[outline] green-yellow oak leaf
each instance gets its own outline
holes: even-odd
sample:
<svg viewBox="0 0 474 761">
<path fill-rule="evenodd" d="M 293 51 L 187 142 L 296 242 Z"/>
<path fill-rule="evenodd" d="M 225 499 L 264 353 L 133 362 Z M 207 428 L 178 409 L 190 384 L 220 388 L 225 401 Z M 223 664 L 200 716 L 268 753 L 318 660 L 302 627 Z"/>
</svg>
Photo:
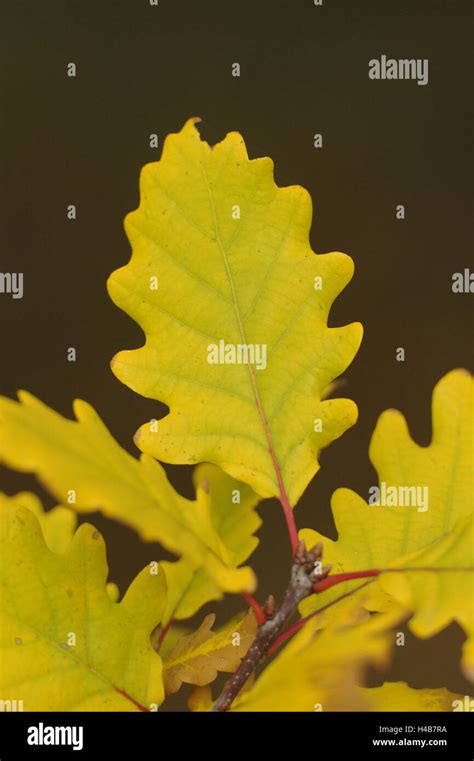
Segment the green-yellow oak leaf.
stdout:
<svg viewBox="0 0 474 761">
<path fill-rule="evenodd" d="M 430 637 L 455 619 L 469 634 L 473 635 L 474 565 L 471 518 L 473 511 L 473 379 L 465 370 L 454 370 L 442 378 L 434 389 L 432 405 L 432 441 L 428 447 L 419 446 L 411 439 L 405 418 L 398 411 L 388 410 L 380 416 L 371 441 L 369 455 L 382 483 L 388 488 L 420 487 L 427 490 L 418 505 L 380 506 L 370 504 L 349 489 L 337 489 L 331 503 L 339 539 L 334 541 L 310 529 L 299 533 L 309 546 L 323 540 L 325 561 L 333 565 L 332 574 L 391 567 L 432 567 L 433 571 L 381 575 L 371 586 L 371 607 L 377 609 L 387 602 L 387 594 L 415 613 L 409 625 L 418 636 Z M 301 611 L 305 616 L 362 583 L 360 578 L 333 587 L 302 602 Z M 474 649 L 471 640 L 464 646 L 463 665 L 466 672 L 471 672 L 474 661 Z"/>
<path fill-rule="evenodd" d="M 61 553 L 67 549 L 74 535 L 77 525 L 77 514 L 69 508 L 59 505 L 46 511 L 37 495 L 31 492 L 23 492 L 10 496 L 0 492 L 0 512 L 4 506 L 13 505 L 21 506 L 30 510 L 39 521 L 45 542 L 48 547 L 52 552 Z M 111 600 L 117 602 L 121 594 L 118 586 L 112 582 L 108 582 L 106 588 Z"/>
<path fill-rule="evenodd" d="M 395 600 L 413 613 L 408 625 L 415 635 L 421 638 L 426 638 L 435 634 L 447 626 L 454 620 L 461 626 L 467 635 L 467 639 L 463 646 L 462 666 L 466 677 L 474 682 L 474 514 L 460 519 L 450 532 L 421 550 L 409 554 L 399 559 L 394 565 L 403 568 L 423 568 L 427 571 L 405 571 L 401 573 L 387 573 L 380 576 L 379 585 Z"/>
<path fill-rule="evenodd" d="M 294 505 L 318 469 L 317 453 L 356 422 L 356 404 L 346 399 L 321 400 L 324 388 L 347 368 L 359 347 L 362 331 L 359 323 L 330 329 L 327 324 L 331 303 L 352 278 L 353 260 L 341 253 L 315 255 L 308 242 L 313 207 L 307 191 L 298 186 L 279 188 L 273 180 L 273 162 L 268 158 L 249 160 L 242 136 L 233 132 L 212 148 L 202 140 L 192 118 L 179 133 L 166 137 L 161 161 L 144 166 L 140 177 L 140 207 L 126 217 L 126 229 L 133 251 L 130 263 L 110 275 L 108 286 L 112 300 L 138 323 L 146 335 L 145 345 L 135 351 L 121 351 L 111 365 L 118 378 L 140 394 L 167 403 L 171 412 L 156 425 L 144 424 L 135 437 L 139 449 L 169 463 L 213 462 L 264 497 L 288 498 Z"/>
<path fill-rule="evenodd" d="M 39 522 L 30 509 L 11 503 L 1 504 L 0 515 L 0 700 L 22 700 L 24 711 L 73 711 L 84 710 L 119 711 L 156 710 L 163 700 L 162 661 L 150 644 L 151 632 L 161 618 L 165 606 L 166 586 L 163 572 L 155 576 L 146 568 L 136 577 L 120 603 L 113 602 L 106 591 L 107 567 L 103 538 L 92 525 L 82 524 L 63 553 L 52 552 L 45 544 Z"/>
<path fill-rule="evenodd" d="M 69 545 L 76 529 L 77 523 L 77 515 L 69 508 L 59 505 L 46 512 L 39 498 L 34 493 L 28 492 L 21 492 L 15 495 L 9 496 L 0 492 L 0 514 L 4 507 L 12 504 L 25 507 L 31 511 L 39 521 L 46 544 L 52 552 L 60 553 L 65 551 Z"/>
<path fill-rule="evenodd" d="M 105 515 L 134 528 L 145 541 L 158 541 L 167 549 L 190 560 L 196 566 L 203 566 L 220 589 L 231 592 L 252 591 L 255 586 L 255 577 L 250 567 L 237 568 L 233 555 L 224 545 L 213 526 L 209 495 L 203 488 L 198 488 L 196 501 L 186 500 L 170 484 L 161 465 L 146 454 L 138 461 L 119 446 L 92 407 L 84 401 L 76 400 L 73 405 L 77 420 L 70 420 L 60 415 L 26 392 L 19 392 L 19 402 L 0 396 L 0 461 L 21 472 L 34 472 L 56 499 L 80 512 L 102 511 Z"/>
<path fill-rule="evenodd" d="M 249 486 L 235 480 L 216 466 L 206 463 L 196 467 L 193 474 L 193 480 L 197 491 L 201 487 L 209 496 L 210 513 L 212 524 L 223 544 L 230 552 L 236 566 L 245 562 L 259 542 L 253 533 L 260 527 L 261 521 L 255 509 L 259 498 Z M 168 590 L 167 605 L 162 619 L 165 627 L 170 618 L 183 619 L 191 617 L 201 606 L 210 601 L 222 599 L 223 594 L 222 589 L 214 580 L 205 567 L 198 567 L 187 557 L 174 562 L 164 561 L 160 564 L 165 572 Z"/>
</svg>

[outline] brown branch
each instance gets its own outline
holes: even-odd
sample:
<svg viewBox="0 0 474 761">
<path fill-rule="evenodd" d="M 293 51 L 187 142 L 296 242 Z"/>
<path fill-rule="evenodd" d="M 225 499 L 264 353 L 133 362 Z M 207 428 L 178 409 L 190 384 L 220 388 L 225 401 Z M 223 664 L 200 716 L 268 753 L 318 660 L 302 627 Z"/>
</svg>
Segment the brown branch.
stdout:
<svg viewBox="0 0 474 761">
<path fill-rule="evenodd" d="M 330 565 L 323 569 L 321 565 L 322 549 L 322 543 L 318 544 L 309 551 L 306 551 L 304 543 L 299 541 L 295 554 L 289 584 L 285 592 L 281 606 L 276 611 L 271 618 L 259 627 L 256 637 L 240 664 L 237 670 L 229 681 L 212 709 L 213 712 L 223 712 L 229 710 L 233 701 L 244 685 L 248 678 L 268 651 L 272 644 L 278 636 L 285 622 L 295 609 L 300 601 L 312 593 L 314 584 L 326 577 L 330 570 Z"/>
</svg>

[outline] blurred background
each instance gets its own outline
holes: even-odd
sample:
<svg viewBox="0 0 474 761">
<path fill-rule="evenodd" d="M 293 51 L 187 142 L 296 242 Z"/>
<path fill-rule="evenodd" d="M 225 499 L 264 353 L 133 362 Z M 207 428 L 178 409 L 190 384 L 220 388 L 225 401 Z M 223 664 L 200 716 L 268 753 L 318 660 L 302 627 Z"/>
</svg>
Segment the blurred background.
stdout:
<svg viewBox="0 0 474 761">
<path fill-rule="evenodd" d="M 138 205 L 138 179 L 141 165 L 158 159 L 162 150 L 149 148 L 149 135 L 178 131 L 189 116 L 202 116 L 201 135 L 214 143 L 231 130 L 241 131 L 251 157 L 272 156 L 278 185 L 301 184 L 309 190 L 315 204 L 310 243 L 318 254 L 339 249 L 355 259 L 355 277 L 333 306 L 330 325 L 361 321 L 366 331 L 361 349 L 345 376 L 340 394 L 355 399 L 361 412 L 358 424 L 321 455 L 321 470 L 297 506 L 296 521 L 336 537 L 330 511 L 330 495 L 342 485 L 364 494 L 376 478 L 366 452 L 378 414 L 390 406 L 403 410 L 415 440 L 428 445 L 431 434 L 430 407 L 433 386 L 450 368 L 472 366 L 472 295 L 451 293 L 451 274 L 471 265 L 472 235 L 468 222 L 472 196 L 472 79 L 469 53 L 471 3 L 428 0 L 342 2 L 303 0 L 222 1 L 160 0 L 157 8 L 145 0 L 47 0 L 41 3 L 17 0 L 3 7 L 0 59 L 2 173 L 1 194 L 0 271 L 24 273 L 24 299 L 0 295 L 0 392 L 11 396 L 24 387 L 67 417 L 76 396 L 92 402 L 115 437 L 131 453 L 138 454 L 131 437 L 142 421 L 165 414 L 166 407 L 136 395 L 113 377 L 108 362 L 118 350 L 143 344 L 142 330 L 108 300 L 105 283 L 111 271 L 126 263 L 131 252 L 123 230 L 123 216 Z M 406 646 L 397 648 L 389 679 L 405 679 L 414 687 L 446 687 L 466 695 L 470 692 L 458 669 L 462 631 L 455 625 L 425 643 L 407 634 Z M 260 545 L 250 561 L 259 576 L 258 599 L 273 591 L 278 598 L 286 585 L 290 555 L 284 522 L 277 502 L 264 502 L 258 510 L 264 519 Z M 158 545 L 143 545 L 134 533 L 93 513 L 85 518 L 103 531 L 108 547 L 110 575 L 123 592 L 134 576 L 149 560 L 167 557 Z M 382 54 L 396 58 L 429 58 L 429 85 L 409 81 L 370 81 L 367 61 Z M 0 469 L 0 488 L 7 493 L 31 488 L 53 503 L 32 478 Z M 225 604 L 209 605 L 195 617 L 196 626 L 209 610 L 216 610 L 220 624 L 245 605 L 240 598 L 226 598 Z M 190 468 L 166 466 L 171 481 L 184 495 L 192 496 Z M 186 688 L 169 702 L 169 710 L 185 707 Z M 77 205 L 77 220 L 66 219 L 67 204 Z M 69 61 L 77 65 L 76 79 L 65 76 Z M 407 218 L 397 221 L 394 209 L 403 203 Z M 323 149 L 313 148 L 313 134 L 322 133 Z M 66 351 L 76 346 L 77 362 L 67 362 Z M 396 362 L 396 347 L 405 348 L 406 362 Z M 233 62 L 240 62 L 241 78 L 230 76 Z"/>
</svg>

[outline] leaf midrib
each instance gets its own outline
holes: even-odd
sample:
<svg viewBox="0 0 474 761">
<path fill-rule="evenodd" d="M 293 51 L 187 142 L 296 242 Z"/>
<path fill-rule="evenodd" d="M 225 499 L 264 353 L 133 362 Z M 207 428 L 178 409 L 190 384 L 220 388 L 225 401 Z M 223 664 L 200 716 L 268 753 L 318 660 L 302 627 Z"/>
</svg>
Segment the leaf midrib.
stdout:
<svg viewBox="0 0 474 761">
<path fill-rule="evenodd" d="M 235 316 L 239 333 L 243 344 L 247 343 L 246 337 L 238 303 L 236 291 L 232 273 L 225 248 L 222 241 L 212 193 L 207 173 L 205 159 L 200 164 L 209 198 L 213 221 L 216 237 L 216 241 L 222 256 L 231 293 Z M 274 467 L 281 498 L 286 497 L 281 470 L 273 443 L 269 427 L 259 393 L 256 379 L 254 371 L 251 365 L 247 363 L 247 368 L 258 414 L 260 419 L 268 446 L 268 450 Z"/>
</svg>

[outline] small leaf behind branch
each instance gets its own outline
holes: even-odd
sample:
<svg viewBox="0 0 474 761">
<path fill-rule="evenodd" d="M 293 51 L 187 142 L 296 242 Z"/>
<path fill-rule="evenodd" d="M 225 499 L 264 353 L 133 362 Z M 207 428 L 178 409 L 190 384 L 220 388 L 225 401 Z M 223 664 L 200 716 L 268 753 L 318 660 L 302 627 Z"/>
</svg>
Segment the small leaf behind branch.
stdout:
<svg viewBox="0 0 474 761">
<path fill-rule="evenodd" d="M 183 682 L 201 687 L 209 684 L 216 679 L 218 672 L 234 672 L 254 639 L 257 628 L 256 620 L 252 611 L 239 620 L 234 619 L 216 633 L 211 630 L 215 620 L 215 614 L 207 615 L 198 630 L 192 634 L 182 637 L 164 661 L 164 671 L 163 675 L 166 693 L 173 693 L 179 690 Z"/>
</svg>

